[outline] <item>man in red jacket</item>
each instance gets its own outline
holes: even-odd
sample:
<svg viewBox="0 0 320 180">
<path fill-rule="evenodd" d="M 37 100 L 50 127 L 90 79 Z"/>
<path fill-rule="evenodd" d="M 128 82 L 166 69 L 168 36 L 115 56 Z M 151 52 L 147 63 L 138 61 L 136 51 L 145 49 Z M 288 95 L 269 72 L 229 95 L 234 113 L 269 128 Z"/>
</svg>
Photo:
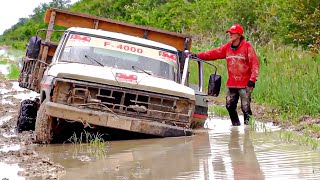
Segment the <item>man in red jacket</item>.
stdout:
<svg viewBox="0 0 320 180">
<path fill-rule="evenodd" d="M 218 48 L 204 52 L 201 52 L 193 55 L 199 58 L 205 60 L 209 60 L 226 59 L 228 72 L 227 89 L 226 103 L 226 107 L 229 113 L 233 126 L 239 126 L 240 124 L 239 118 L 236 110 L 239 96 L 241 100 L 241 108 L 244 115 L 244 123 L 247 125 L 252 114 L 251 107 L 250 109 L 251 95 L 252 91 L 255 86 L 259 72 L 259 61 L 257 56 L 253 47 L 250 43 L 246 41 L 243 35 L 244 31 L 242 26 L 238 24 L 234 24 L 231 28 L 226 31 L 230 36 L 230 42 L 227 43 Z"/>
</svg>

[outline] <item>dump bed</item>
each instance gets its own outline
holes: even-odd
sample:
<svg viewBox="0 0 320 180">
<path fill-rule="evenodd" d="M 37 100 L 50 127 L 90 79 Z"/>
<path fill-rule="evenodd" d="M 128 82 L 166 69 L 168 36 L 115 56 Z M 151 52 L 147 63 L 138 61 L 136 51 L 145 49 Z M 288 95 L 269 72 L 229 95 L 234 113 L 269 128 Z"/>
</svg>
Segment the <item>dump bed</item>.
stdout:
<svg viewBox="0 0 320 180">
<path fill-rule="evenodd" d="M 143 38 L 166 44 L 172 46 L 181 51 L 186 49 L 190 50 L 191 44 L 191 36 L 178 33 L 170 32 L 149 27 L 135 25 L 127 23 L 117 21 L 105 18 L 94 16 L 81 13 L 77 13 L 66 10 L 57 9 L 55 8 L 51 8 L 46 11 L 45 18 L 45 22 L 49 24 L 49 27 L 51 22 L 52 24 L 67 27 L 80 27 L 98 29 L 126 34 Z"/>
</svg>

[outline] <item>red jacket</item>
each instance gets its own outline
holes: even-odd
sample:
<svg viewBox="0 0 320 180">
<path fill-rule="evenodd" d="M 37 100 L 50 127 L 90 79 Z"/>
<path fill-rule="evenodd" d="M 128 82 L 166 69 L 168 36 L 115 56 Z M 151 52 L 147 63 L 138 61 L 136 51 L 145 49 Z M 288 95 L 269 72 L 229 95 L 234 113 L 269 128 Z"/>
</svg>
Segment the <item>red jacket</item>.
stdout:
<svg viewBox="0 0 320 180">
<path fill-rule="evenodd" d="M 232 50 L 231 47 L 232 42 L 229 42 L 222 46 L 218 48 L 204 52 L 197 53 L 198 58 L 205 60 L 209 60 L 226 59 L 227 63 L 228 74 L 227 87 L 232 88 L 245 88 L 249 80 L 256 82 L 258 77 L 259 71 L 259 61 L 254 49 L 252 45 L 244 40 L 242 40 L 239 45 L 239 46 L 236 50 Z"/>
</svg>

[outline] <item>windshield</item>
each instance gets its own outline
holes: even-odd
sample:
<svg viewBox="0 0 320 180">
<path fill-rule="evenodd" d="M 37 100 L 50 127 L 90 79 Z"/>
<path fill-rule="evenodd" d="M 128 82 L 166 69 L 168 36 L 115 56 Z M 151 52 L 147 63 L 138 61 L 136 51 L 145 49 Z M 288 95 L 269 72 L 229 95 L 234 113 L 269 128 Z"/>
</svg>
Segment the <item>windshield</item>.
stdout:
<svg viewBox="0 0 320 180">
<path fill-rule="evenodd" d="M 150 48 L 130 43 L 96 37 L 77 34 L 70 34 L 60 56 L 59 61 L 66 62 L 70 62 L 101 66 L 106 66 L 121 69 L 131 70 L 132 71 L 150 74 L 150 75 L 172 80 L 176 81 L 177 69 L 178 66 L 177 61 L 177 55 L 169 51 Z"/>
</svg>

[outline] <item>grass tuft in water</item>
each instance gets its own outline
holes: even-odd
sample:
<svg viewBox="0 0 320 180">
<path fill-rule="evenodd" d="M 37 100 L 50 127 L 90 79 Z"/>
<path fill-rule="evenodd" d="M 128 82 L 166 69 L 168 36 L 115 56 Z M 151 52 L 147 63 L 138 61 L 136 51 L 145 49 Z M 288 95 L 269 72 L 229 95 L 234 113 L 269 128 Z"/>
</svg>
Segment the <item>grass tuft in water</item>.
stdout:
<svg viewBox="0 0 320 180">
<path fill-rule="evenodd" d="M 264 133 L 269 133 L 273 132 L 269 129 L 267 127 L 266 123 L 262 122 L 259 122 L 259 123 L 255 121 L 253 117 L 250 117 L 249 121 L 249 125 L 252 131 L 262 131 Z"/>
<path fill-rule="evenodd" d="M 316 150 L 320 148 L 320 144 L 319 140 L 316 139 L 309 136 L 309 135 L 302 133 L 304 134 L 297 134 L 299 133 L 283 130 L 281 130 L 280 133 L 280 139 L 286 142 L 291 143 L 296 142 L 300 145 L 306 146 L 310 146 L 313 150 Z"/>
<path fill-rule="evenodd" d="M 105 149 L 108 143 L 103 138 L 103 136 L 104 134 L 95 133 L 97 134 L 91 133 L 90 133 L 84 130 L 78 137 L 76 133 L 75 133 L 66 141 L 69 142 L 70 142 L 76 146 L 77 146 L 77 150 L 75 151 L 79 152 L 78 151 L 82 153 L 88 153 L 93 156 L 100 159 L 105 157 L 106 155 L 106 149 Z"/>
</svg>

